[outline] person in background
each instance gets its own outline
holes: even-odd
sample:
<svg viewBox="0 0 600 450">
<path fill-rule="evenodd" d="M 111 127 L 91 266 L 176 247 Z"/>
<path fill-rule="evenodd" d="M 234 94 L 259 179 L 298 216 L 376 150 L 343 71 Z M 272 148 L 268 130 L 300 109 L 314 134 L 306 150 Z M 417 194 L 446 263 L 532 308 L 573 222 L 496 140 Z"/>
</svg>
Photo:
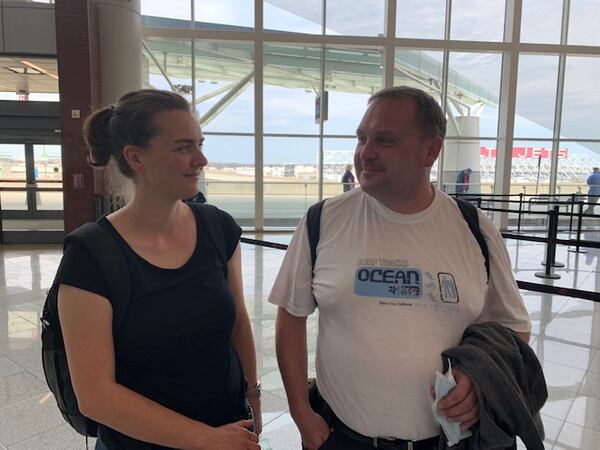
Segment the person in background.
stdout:
<svg viewBox="0 0 600 450">
<path fill-rule="evenodd" d="M 588 177 L 587 181 L 588 187 L 588 202 L 589 204 L 585 212 L 587 214 L 594 214 L 595 205 L 598 201 L 600 194 L 600 168 L 594 166 L 592 174 Z"/>
<path fill-rule="evenodd" d="M 469 189 L 470 181 L 470 176 L 472 172 L 472 168 L 467 168 L 460 171 L 457 176 L 456 181 L 456 193 L 458 194 L 463 193 L 467 193 Z"/>
<path fill-rule="evenodd" d="M 187 101 L 179 95 L 167 91 L 139 90 L 123 95 L 116 104 L 96 111 L 85 121 L 84 134 L 94 165 L 104 166 L 114 157 L 122 174 L 133 180 L 135 191 L 132 201 L 121 209 L 102 218 L 99 222 L 118 242 L 128 265 L 132 290 L 130 302 L 117 335 L 113 337 L 110 287 L 93 258 L 80 244 L 68 244 L 58 272 L 58 311 L 74 390 L 82 414 L 99 423 L 96 449 L 152 450 L 157 449 L 258 450 L 261 410 L 254 343 L 243 294 L 240 243 L 241 230 L 228 213 L 213 209 L 224 235 L 224 248 L 216 248 L 217 242 L 210 239 L 207 216 L 208 205 L 190 206 L 180 200 L 195 195 L 200 174 L 208 162 L 202 151 L 204 137 Z"/>
<path fill-rule="evenodd" d="M 351 170 L 352 170 L 352 165 L 346 165 L 346 170 L 342 177 L 341 181 L 343 185 L 343 192 L 347 192 L 355 187 L 355 178 Z"/>
</svg>

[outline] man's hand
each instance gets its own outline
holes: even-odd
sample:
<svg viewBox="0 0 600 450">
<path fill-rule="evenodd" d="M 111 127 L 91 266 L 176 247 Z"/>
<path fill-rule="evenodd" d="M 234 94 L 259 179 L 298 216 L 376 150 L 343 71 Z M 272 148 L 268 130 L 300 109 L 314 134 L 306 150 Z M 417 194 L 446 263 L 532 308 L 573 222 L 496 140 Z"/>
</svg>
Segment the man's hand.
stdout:
<svg viewBox="0 0 600 450">
<path fill-rule="evenodd" d="M 478 399 L 472 381 L 464 372 L 457 368 L 453 368 L 452 371 L 456 381 L 456 385 L 445 398 L 438 403 L 438 411 L 450 421 L 460 423 L 462 428 L 466 429 L 475 424 L 479 421 L 479 414 Z"/>
<path fill-rule="evenodd" d="M 323 417 L 311 410 L 307 414 L 295 419 L 297 425 L 301 434 L 303 446 L 308 450 L 317 450 L 326 442 L 330 434 L 330 430 L 328 425 L 323 418 Z"/>
</svg>

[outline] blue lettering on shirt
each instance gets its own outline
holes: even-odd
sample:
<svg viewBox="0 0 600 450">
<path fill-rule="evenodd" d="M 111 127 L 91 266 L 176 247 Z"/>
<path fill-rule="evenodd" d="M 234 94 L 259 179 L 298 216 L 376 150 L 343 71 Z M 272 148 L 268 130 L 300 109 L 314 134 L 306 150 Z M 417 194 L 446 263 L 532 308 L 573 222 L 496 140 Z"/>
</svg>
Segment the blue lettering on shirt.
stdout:
<svg viewBox="0 0 600 450">
<path fill-rule="evenodd" d="M 422 275 L 419 269 L 411 268 L 383 267 L 365 266 L 357 268 L 355 276 L 354 293 L 360 296 L 392 298 L 416 299 L 421 297 L 423 293 L 422 284 Z"/>
</svg>

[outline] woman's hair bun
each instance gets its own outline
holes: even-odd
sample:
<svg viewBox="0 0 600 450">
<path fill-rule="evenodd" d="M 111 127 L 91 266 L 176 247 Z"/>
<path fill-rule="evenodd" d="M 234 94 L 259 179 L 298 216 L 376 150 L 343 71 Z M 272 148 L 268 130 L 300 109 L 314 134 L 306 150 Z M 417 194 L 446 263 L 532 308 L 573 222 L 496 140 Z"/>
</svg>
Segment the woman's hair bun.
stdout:
<svg viewBox="0 0 600 450">
<path fill-rule="evenodd" d="M 110 106 L 93 112 L 84 122 L 83 135 L 85 143 L 89 149 L 91 154 L 92 164 L 96 166 L 105 166 L 108 164 L 111 154 L 110 122 L 114 112 L 114 107 Z"/>
</svg>

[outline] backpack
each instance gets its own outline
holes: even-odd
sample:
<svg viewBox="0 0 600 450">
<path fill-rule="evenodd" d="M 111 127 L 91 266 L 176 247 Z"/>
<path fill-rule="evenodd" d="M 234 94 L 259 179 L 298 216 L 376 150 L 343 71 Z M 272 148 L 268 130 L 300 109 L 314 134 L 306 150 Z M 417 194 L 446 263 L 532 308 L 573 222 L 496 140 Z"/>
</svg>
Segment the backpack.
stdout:
<svg viewBox="0 0 600 450">
<path fill-rule="evenodd" d="M 55 398 L 59 409 L 69 425 L 82 435 L 96 437 L 98 423 L 82 415 L 80 411 L 70 377 L 66 353 L 58 315 L 58 277 L 56 277 L 47 295 L 41 318 L 42 328 L 42 363 L 47 384 Z M 131 293 L 129 270 L 125 256 L 119 244 L 110 231 L 98 222 L 86 224 L 67 235 L 64 241 L 64 250 L 71 243 L 75 242 L 83 246 L 93 258 L 100 268 L 109 288 L 113 309 L 113 336 L 117 336 L 121 324 L 127 311 Z M 223 264 L 226 276 L 227 262 L 225 252 L 225 239 L 218 209 L 214 206 L 189 203 L 190 207 L 199 212 L 209 238 L 216 247 L 218 257 Z"/>
<path fill-rule="evenodd" d="M 489 266 L 489 253 L 487 244 L 480 230 L 479 223 L 478 212 L 476 207 L 470 203 L 464 200 L 458 198 L 454 198 L 462 214 L 479 246 L 484 257 L 486 272 L 488 280 L 490 271 Z M 317 256 L 317 247 L 320 237 L 320 230 L 321 214 L 325 199 L 309 207 L 307 214 L 307 227 L 313 273 L 315 267 Z"/>
</svg>

